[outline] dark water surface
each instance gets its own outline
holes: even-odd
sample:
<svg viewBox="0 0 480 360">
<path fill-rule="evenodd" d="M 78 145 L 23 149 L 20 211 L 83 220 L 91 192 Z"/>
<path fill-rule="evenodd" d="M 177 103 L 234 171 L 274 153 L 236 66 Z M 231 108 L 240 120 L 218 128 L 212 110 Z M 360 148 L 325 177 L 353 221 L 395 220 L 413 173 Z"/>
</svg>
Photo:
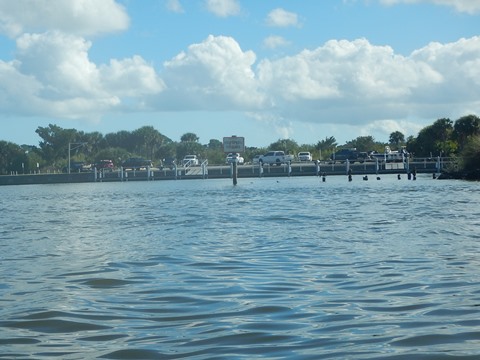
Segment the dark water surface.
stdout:
<svg viewBox="0 0 480 360">
<path fill-rule="evenodd" d="M 480 359 L 480 183 L 434 180 L 425 175 L 415 181 L 397 180 L 395 175 L 384 175 L 381 180 L 362 181 L 358 176 L 349 184 L 343 176 L 329 177 L 324 184 L 317 178 L 240 179 L 235 188 L 230 180 L 189 180 L 146 182 L 10 186 L 0 187 L 0 359 L 252 359 Z"/>
</svg>

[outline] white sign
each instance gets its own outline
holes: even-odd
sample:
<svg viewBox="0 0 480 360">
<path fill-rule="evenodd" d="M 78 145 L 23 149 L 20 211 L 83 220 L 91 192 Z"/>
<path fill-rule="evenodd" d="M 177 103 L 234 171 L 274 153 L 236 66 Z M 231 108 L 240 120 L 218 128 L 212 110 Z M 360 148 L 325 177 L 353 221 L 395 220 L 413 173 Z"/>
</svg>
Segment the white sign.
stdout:
<svg viewBox="0 0 480 360">
<path fill-rule="evenodd" d="M 229 153 L 243 153 L 245 150 L 245 141 L 244 137 L 241 137 L 234 136 L 230 137 L 224 137 L 223 140 L 224 152 Z"/>
</svg>

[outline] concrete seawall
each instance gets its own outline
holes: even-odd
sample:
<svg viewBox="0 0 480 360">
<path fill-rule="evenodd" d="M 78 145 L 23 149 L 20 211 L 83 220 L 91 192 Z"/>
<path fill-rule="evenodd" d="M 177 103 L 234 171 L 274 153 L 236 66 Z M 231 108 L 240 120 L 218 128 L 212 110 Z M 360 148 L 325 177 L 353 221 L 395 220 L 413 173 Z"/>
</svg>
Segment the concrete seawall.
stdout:
<svg viewBox="0 0 480 360">
<path fill-rule="evenodd" d="M 61 183 L 111 182 L 130 181 L 169 180 L 198 179 L 232 178 L 232 170 L 230 166 L 210 166 L 204 170 L 200 167 L 185 168 L 179 167 L 176 171 L 172 169 L 154 169 L 150 171 L 130 171 L 122 173 L 117 171 L 96 174 L 92 172 L 65 174 L 44 174 L 10 175 L 0 176 L 0 185 L 56 184 Z M 267 177 L 273 177 L 318 176 L 322 174 L 327 176 L 338 175 L 347 175 L 347 164 L 322 164 L 318 166 L 313 163 L 295 163 L 290 166 L 286 165 L 276 166 L 266 166 L 262 168 L 258 165 L 244 165 L 238 166 L 238 178 Z M 353 175 L 386 174 L 404 174 L 408 172 L 404 167 L 404 163 L 387 163 L 377 168 L 375 163 L 365 163 L 361 164 L 350 164 L 349 167 Z M 434 162 L 413 162 L 408 165 L 411 172 L 414 168 L 417 173 L 439 173 L 438 164 Z"/>
</svg>

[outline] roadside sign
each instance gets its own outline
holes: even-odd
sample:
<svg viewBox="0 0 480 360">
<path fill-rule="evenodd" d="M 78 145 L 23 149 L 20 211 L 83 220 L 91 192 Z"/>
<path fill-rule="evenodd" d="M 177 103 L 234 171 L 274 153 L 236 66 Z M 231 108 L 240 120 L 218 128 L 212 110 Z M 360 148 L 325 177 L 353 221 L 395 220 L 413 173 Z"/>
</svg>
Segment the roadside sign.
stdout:
<svg viewBox="0 0 480 360">
<path fill-rule="evenodd" d="M 229 153 L 241 153 L 245 152 L 245 142 L 244 137 L 230 136 L 232 137 L 224 137 L 223 140 L 224 152 Z"/>
</svg>

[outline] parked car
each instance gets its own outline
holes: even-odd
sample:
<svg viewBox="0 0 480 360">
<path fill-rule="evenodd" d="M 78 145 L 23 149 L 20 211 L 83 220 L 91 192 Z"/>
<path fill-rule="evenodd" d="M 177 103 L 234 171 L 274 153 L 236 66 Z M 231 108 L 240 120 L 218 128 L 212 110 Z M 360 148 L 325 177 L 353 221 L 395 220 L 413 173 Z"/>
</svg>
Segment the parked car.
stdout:
<svg viewBox="0 0 480 360">
<path fill-rule="evenodd" d="M 226 163 L 229 164 L 236 162 L 238 165 L 244 164 L 244 158 L 238 153 L 229 153 L 226 158 Z"/>
<path fill-rule="evenodd" d="M 95 164 L 95 168 L 98 170 L 102 170 L 103 169 L 109 171 L 113 171 L 114 167 L 114 164 L 112 160 L 100 160 Z"/>
<path fill-rule="evenodd" d="M 298 160 L 301 161 L 312 161 L 312 156 L 310 152 L 299 152 L 298 155 Z"/>
<path fill-rule="evenodd" d="M 70 163 L 70 173 L 81 172 L 88 172 L 92 170 L 92 165 L 84 162 L 82 162 L 74 161 Z M 68 172 L 68 164 L 67 166 L 63 168 L 64 173 L 65 172 Z"/>
<path fill-rule="evenodd" d="M 252 164 L 259 164 L 261 155 L 255 155 L 252 159 Z"/>
<path fill-rule="evenodd" d="M 373 160 L 367 152 L 359 152 L 358 154 L 358 158 L 357 158 L 360 163 L 362 163 L 366 161 L 371 161 Z"/>
<path fill-rule="evenodd" d="M 199 164 L 199 160 L 196 155 L 185 155 L 182 162 L 183 164 L 183 166 L 198 166 Z"/>
<path fill-rule="evenodd" d="M 122 167 L 126 170 L 129 169 L 134 170 L 147 169 L 147 167 L 153 167 L 153 164 L 151 160 L 147 160 L 142 158 L 131 157 L 133 158 L 129 158 L 122 163 Z"/>
</svg>

